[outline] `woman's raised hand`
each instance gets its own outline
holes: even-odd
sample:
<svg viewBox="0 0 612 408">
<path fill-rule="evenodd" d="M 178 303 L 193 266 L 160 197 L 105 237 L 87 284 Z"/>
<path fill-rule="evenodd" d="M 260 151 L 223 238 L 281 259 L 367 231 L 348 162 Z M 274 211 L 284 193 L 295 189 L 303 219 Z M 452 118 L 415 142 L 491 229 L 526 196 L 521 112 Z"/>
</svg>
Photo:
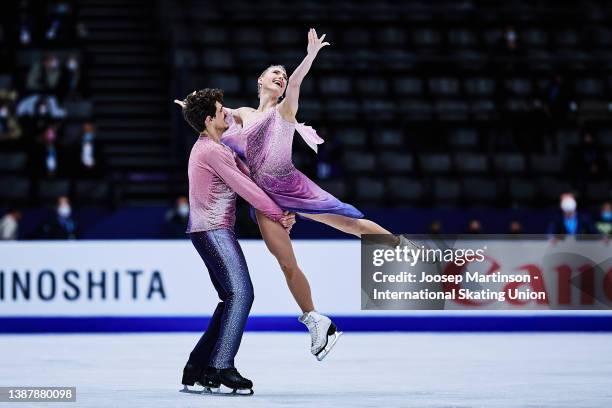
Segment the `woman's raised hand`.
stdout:
<svg viewBox="0 0 612 408">
<path fill-rule="evenodd" d="M 329 42 L 324 42 L 326 34 L 324 34 L 319 38 L 314 28 L 311 28 L 308 33 L 308 40 L 307 53 L 310 55 L 316 55 L 320 49 L 328 45 L 330 45 Z"/>
</svg>

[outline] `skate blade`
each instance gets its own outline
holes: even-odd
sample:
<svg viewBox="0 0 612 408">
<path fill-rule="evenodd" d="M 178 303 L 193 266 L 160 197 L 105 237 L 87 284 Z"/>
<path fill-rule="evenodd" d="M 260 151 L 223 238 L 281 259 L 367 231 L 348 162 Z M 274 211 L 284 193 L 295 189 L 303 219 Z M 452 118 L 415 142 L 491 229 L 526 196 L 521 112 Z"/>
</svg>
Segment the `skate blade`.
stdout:
<svg viewBox="0 0 612 408">
<path fill-rule="evenodd" d="M 323 350 L 316 355 L 316 357 L 318 361 L 322 361 L 329 353 L 335 345 L 339 338 L 343 333 L 338 331 L 336 332 L 335 332 L 331 339 Z"/>
<path fill-rule="evenodd" d="M 204 391 L 204 389 L 198 388 L 189 388 L 189 386 L 185 385 L 183 385 L 183 389 L 179 390 L 179 392 L 193 394 L 202 394 Z"/>
<path fill-rule="evenodd" d="M 229 397 L 239 397 L 250 396 L 254 394 L 254 391 L 251 389 L 235 389 L 219 387 L 220 388 L 213 388 L 205 387 L 204 392 L 202 392 L 202 395 L 222 396 Z"/>
</svg>

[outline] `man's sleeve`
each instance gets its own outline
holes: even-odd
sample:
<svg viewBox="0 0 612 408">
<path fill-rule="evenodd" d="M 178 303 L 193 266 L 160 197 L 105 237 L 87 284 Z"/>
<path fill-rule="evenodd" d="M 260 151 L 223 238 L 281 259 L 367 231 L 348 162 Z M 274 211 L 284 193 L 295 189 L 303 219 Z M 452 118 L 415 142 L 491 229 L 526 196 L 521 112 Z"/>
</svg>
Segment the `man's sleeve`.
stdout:
<svg viewBox="0 0 612 408">
<path fill-rule="evenodd" d="M 272 199 L 245 174 L 239 168 L 232 154 L 228 150 L 220 149 L 209 158 L 209 164 L 215 173 L 234 191 L 255 208 L 274 221 L 279 221 L 283 215 L 282 209 L 276 205 Z"/>
</svg>

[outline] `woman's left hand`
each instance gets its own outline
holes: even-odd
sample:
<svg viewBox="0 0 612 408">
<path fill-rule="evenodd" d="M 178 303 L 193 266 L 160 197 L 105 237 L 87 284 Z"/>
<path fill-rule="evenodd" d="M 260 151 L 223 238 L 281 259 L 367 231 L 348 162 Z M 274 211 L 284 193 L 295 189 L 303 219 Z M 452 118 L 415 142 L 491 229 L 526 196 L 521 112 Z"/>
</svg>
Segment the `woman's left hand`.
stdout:
<svg viewBox="0 0 612 408">
<path fill-rule="evenodd" d="M 314 28 L 310 28 L 308 35 L 308 39 L 307 54 L 315 56 L 319 51 L 319 50 L 328 45 L 330 45 L 329 42 L 324 42 L 326 34 L 324 34 L 319 38 Z"/>
</svg>

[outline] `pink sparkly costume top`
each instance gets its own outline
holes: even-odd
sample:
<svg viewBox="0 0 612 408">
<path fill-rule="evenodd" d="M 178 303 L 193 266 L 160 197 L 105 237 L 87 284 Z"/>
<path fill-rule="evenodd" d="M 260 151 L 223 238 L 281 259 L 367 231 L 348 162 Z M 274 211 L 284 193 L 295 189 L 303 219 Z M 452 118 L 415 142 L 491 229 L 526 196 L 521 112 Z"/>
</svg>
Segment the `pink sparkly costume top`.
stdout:
<svg viewBox="0 0 612 408">
<path fill-rule="evenodd" d="M 250 171 L 250 175 L 257 185 L 262 188 L 275 203 L 285 210 L 292 212 L 318 214 L 326 213 L 343 215 L 353 218 L 362 218 L 363 214 L 354 207 L 341 201 L 320 187 L 301 172 L 294 167 L 292 160 L 292 149 L 293 137 L 296 130 L 304 140 L 313 150 L 317 151 L 317 145 L 323 142 L 314 129 L 306 125 L 285 120 L 279 111 L 278 105 L 267 110 L 255 121 L 244 127 L 236 124 L 230 110 L 226 110 L 226 117 L 229 127 L 223 135 L 221 141 L 235 151 L 238 155 L 244 159 Z"/>
<path fill-rule="evenodd" d="M 191 150 L 188 167 L 190 212 L 187 233 L 217 229 L 223 228 L 233 230 L 235 222 L 236 193 L 242 197 L 250 204 L 275 221 L 279 221 L 283 214 L 281 209 L 249 177 L 249 172 L 246 166 L 231 149 L 204 136 L 200 136 Z"/>
</svg>

